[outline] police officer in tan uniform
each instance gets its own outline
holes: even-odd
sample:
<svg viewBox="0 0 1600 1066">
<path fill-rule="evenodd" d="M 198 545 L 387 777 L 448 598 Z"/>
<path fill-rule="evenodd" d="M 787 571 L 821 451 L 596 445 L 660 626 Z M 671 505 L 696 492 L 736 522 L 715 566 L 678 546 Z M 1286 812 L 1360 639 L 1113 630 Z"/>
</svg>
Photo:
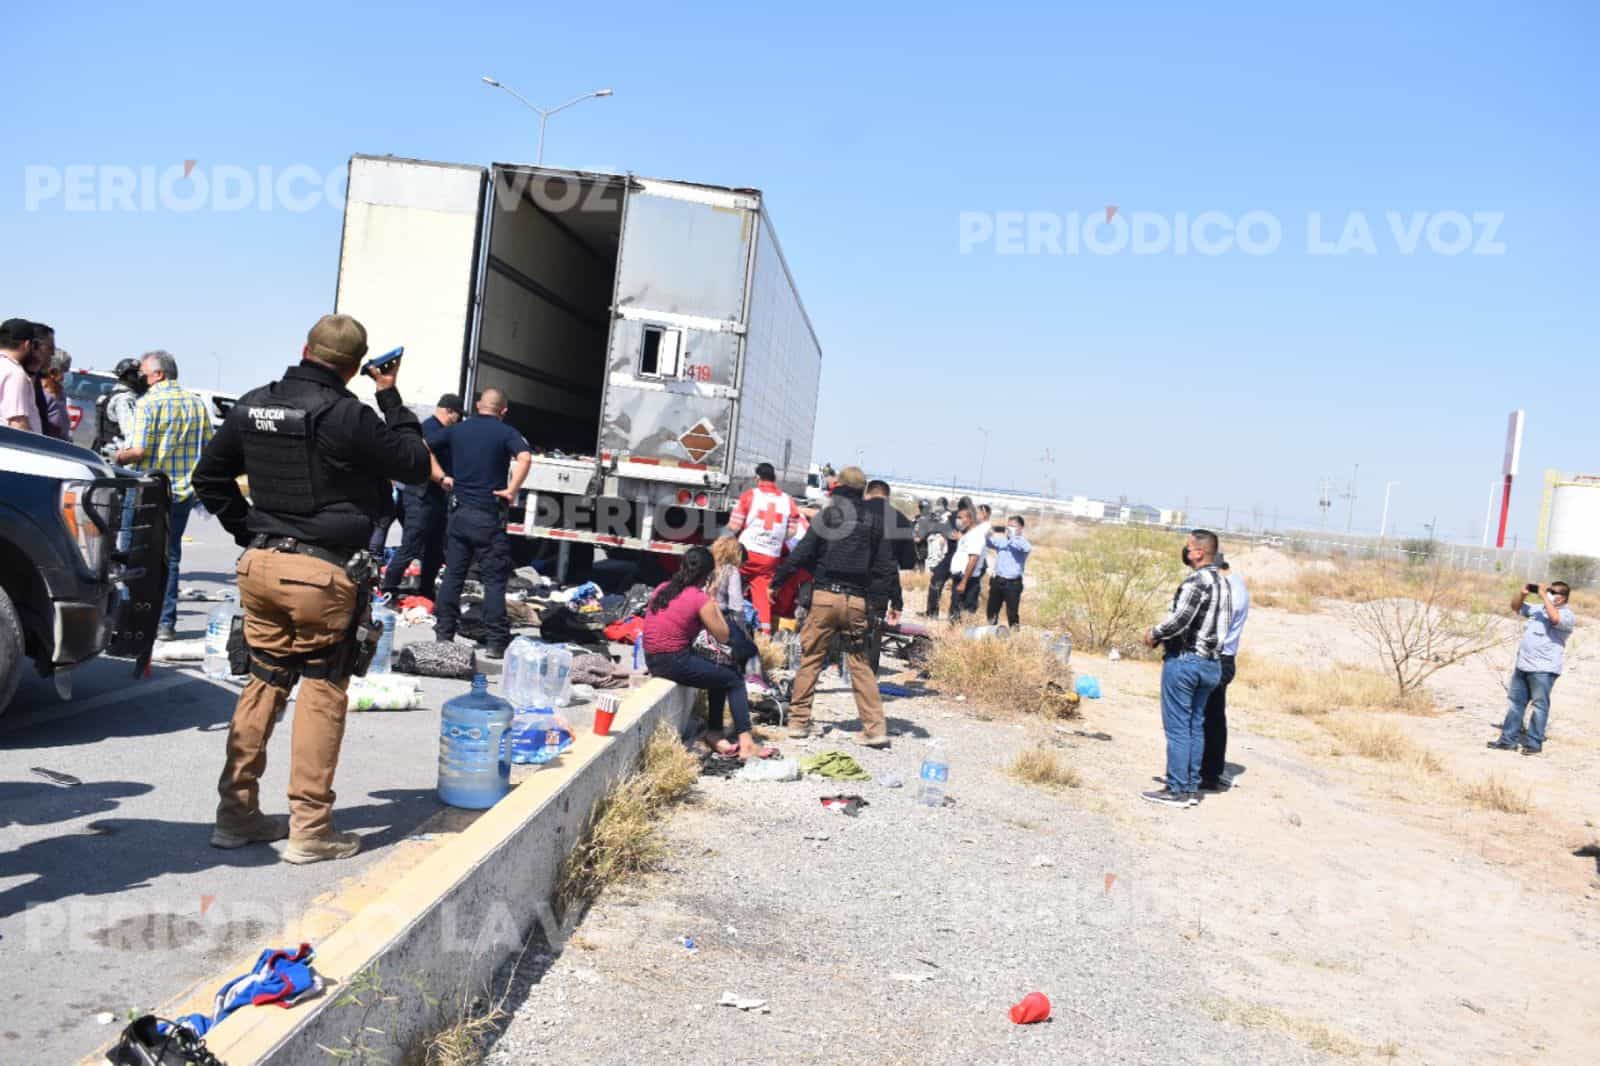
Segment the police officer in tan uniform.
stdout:
<svg viewBox="0 0 1600 1066">
<path fill-rule="evenodd" d="M 192 480 L 201 501 L 245 550 L 236 567 L 251 674 L 231 720 L 212 846 L 226 849 L 289 837 L 285 860 L 301 863 L 350 857 L 360 849 L 359 836 L 333 830 L 334 777 L 345 724 L 347 685 L 356 664 L 357 626 L 366 623 L 372 564 L 365 550 L 374 526 L 391 506 L 390 482 L 415 484 L 443 476 L 424 443 L 416 416 L 404 405 L 395 386 L 398 364 L 372 372 L 380 416 L 347 389 L 367 351 L 366 330 L 349 315 L 326 315 L 311 328 L 299 365 L 289 368 L 279 381 L 244 394 L 203 453 Z M 274 724 L 297 678 L 302 682 L 293 716 L 288 819 L 261 813 L 258 786 Z M 236 481 L 247 475 L 252 499 L 246 502 Z"/>
</svg>

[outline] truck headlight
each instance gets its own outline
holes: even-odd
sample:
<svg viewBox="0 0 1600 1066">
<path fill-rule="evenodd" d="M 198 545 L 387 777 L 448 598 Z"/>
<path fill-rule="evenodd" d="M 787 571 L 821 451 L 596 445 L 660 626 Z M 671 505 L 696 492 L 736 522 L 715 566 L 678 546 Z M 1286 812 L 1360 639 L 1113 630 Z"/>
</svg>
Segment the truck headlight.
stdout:
<svg viewBox="0 0 1600 1066">
<path fill-rule="evenodd" d="M 106 530 L 93 511 L 91 493 L 97 491 L 89 482 L 69 481 L 62 484 L 60 498 L 60 511 L 63 523 L 69 536 L 75 543 L 85 563 L 91 572 L 99 574 L 103 566 L 108 546 Z"/>
</svg>

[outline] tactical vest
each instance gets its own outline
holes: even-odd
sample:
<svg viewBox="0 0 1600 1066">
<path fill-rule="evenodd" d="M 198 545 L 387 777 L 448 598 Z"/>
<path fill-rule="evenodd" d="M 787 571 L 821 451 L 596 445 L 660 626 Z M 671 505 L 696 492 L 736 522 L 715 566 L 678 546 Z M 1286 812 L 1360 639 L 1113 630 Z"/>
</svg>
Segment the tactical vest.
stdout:
<svg viewBox="0 0 1600 1066">
<path fill-rule="evenodd" d="M 122 427 L 109 414 L 109 403 L 118 390 L 114 389 L 99 396 L 96 401 L 96 432 L 92 447 L 97 452 L 106 444 L 122 436 Z"/>
<path fill-rule="evenodd" d="M 368 476 L 352 476 L 347 466 L 318 447 L 318 429 L 322 419 L 343 397 L 332 389 L 319 390 L 319 394 L 290 396 L 279 382 L 250 391 L 240 398 L 230 416 L 241 421 L 245 469 L 254 509 L 289 519 L 309 518 L 328 535 L 318 539 L 341 545 L 363 545 L 372 530 L 373 515 L 383 513 L 389 482 Z"/>
</svg>

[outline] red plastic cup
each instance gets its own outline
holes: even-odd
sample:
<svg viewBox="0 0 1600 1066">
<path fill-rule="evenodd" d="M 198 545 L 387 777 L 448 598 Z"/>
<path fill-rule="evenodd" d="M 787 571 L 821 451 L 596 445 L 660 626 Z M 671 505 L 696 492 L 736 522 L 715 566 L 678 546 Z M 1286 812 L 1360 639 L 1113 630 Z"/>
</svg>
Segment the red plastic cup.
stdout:
<svg viewBox="0 0 1600 1066">
<path fill-rule="evenodd" d="M 608 710 L 597 707 L 594 716 L 594 734 L 598 736 L 609 736 L 615 716 L 615 710 Z"/>
</svg>

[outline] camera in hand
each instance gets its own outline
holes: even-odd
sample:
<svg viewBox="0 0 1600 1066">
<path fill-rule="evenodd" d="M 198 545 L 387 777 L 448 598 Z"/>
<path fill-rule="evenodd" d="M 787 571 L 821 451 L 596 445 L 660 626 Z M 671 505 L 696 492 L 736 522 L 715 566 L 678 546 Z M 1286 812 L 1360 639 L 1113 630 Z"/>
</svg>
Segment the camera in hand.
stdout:
<svg viewBox="0 0 1600 1066">
<path fill-rule="evenodd" d="M 1536 595 L 1540 593 L 1540 586 L 1536 583 L 1528 583 L 1525 587 L 1527 592 Z"/>
</svg>

